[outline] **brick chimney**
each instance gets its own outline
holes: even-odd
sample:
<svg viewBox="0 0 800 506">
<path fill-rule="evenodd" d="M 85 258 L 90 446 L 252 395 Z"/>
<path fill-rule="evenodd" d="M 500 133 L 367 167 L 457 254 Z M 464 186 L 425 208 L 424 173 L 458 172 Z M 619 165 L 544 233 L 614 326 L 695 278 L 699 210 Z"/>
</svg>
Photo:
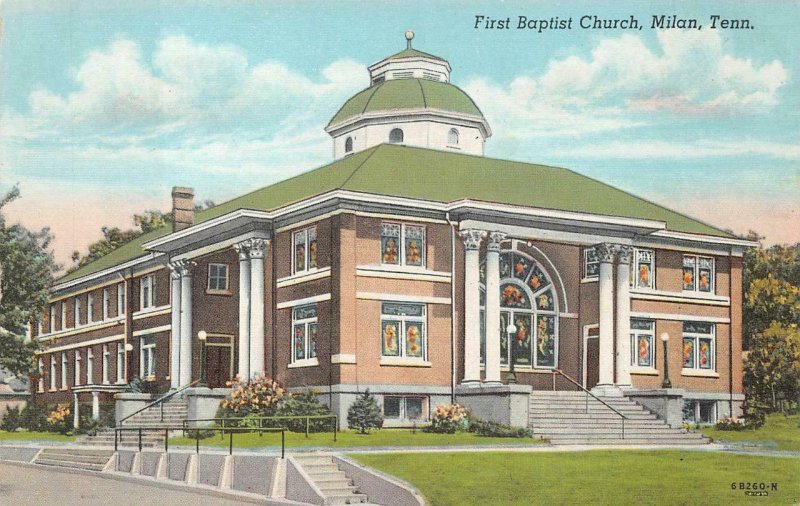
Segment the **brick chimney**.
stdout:
<svg viewBox="0 0 800 506">
<path fill-rule="evenodd" d="M 193 225 L 195 214 L 193 198 L 194 198 L 194 193 L 192 188 L 184 187 L 172 187 L 173 232 L 183 230 Z"/>
</svg>

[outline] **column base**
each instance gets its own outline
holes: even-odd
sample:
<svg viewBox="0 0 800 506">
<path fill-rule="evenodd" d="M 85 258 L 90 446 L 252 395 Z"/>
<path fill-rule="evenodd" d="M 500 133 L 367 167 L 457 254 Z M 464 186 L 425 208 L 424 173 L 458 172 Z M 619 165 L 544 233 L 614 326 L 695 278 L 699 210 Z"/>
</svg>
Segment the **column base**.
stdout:
<svg viewBox="0 0 800 506">
<path fill-rule="evenodd" d="M 622 389 L 614 385 L 608 384 L 606 385 L 597 385 L 591 389 L 591 393 L 597 396 L 602 397 L 623 397 Z"/>
<path fill-rule="evenodd" d="M 480 388 L 482 384 L 480 380 L 462 380 L 462 382 L 458 385 L 459 387 L 474 388 Z"/>
<path fill-rule="evenodd" d="M 499 381 L 487 381 L 483 382 L 481 386 L 484 387 L 495 387 L 502 386 L 502 382 L 498 380 Z"/>
</svg>

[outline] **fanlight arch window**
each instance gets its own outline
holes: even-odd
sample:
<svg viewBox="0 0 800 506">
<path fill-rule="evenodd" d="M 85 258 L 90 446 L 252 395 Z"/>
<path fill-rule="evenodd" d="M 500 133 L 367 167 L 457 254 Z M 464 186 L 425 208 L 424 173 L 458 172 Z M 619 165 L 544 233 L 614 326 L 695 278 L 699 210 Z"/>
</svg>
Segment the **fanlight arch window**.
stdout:
<svg viewBox="0 0 800 506">
<path fill-rule="evenodd" d="M 345 153 L 349 153 L 353 151 L 353 141 L 352 137 L 347 137 L 345 141 Z"/>
<path fill-rule="evenodd" d="M 457 129 L 453 128 L 451 128 L 448 133 L 448 145 L 453 146 L 457 146 L 459 143 L 459 133 Z"/>
<path fill-rule="evenodd" d="M 500 333 L 501 365 L 508 366 L 513 359 L 515 368 L 557 368 L 558 344 L 558 301 L 552 278 L 543 267 L 529 256 L 518 251 L 502 251 L 500 257 L 500 292 L 496 295 L 500 300 Z M 486 334 L 485 323 L 485 307 L 486 303 L 485 282 L 485 261 L 481 266 L 480 274 L 481 334 L 481 362 L 485 363 Z M 513 323 L 516 329 L 511 335 L 507 331 L 508 326 Z"/>
<path fill-rule="evenodd" d="M 404 140 L 404 134 L 402 129 L 398 128 L 395 128 L 390 131 L 389 138 L 389 142 L 397 144 L 398 143 L 402 143 Z"/>
</svg>

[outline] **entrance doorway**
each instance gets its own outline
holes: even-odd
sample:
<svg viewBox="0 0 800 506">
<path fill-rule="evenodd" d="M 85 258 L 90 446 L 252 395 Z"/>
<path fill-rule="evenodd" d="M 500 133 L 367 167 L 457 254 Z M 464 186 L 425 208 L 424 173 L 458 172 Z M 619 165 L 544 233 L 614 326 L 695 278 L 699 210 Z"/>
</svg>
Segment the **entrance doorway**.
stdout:
<svg viewBox="0 0 800 506">
<path fill-rule="evenodd" d="M 589 326 L 584 328 L 584 375 L 583 380 L 584 388 L 591 389 L 599 383 L 599 326 Z"/>
<path fill-rule="evenodd" d="M 222 388 L 226 387 L 226 382 L 232 378 L 233 370 L 233 350 L 231 338 L 226 337 L 218 337 L 212 341 L 207 343 L 206 348 L 206 380 L 210 388 Z"/>
</svg>

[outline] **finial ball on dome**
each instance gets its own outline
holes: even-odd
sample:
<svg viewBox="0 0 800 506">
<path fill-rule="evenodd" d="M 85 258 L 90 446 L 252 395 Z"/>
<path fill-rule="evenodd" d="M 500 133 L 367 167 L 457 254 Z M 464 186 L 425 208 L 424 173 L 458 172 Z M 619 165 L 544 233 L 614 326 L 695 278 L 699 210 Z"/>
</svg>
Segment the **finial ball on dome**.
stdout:
<svg viewBox="0 0 800 506">
<path fill-rule="evenodd" d="M 405 36 L 406 40 L 411 41 L 414 37 L 414 32 L 410 29 L 405 32 Z"/>
</svg>

